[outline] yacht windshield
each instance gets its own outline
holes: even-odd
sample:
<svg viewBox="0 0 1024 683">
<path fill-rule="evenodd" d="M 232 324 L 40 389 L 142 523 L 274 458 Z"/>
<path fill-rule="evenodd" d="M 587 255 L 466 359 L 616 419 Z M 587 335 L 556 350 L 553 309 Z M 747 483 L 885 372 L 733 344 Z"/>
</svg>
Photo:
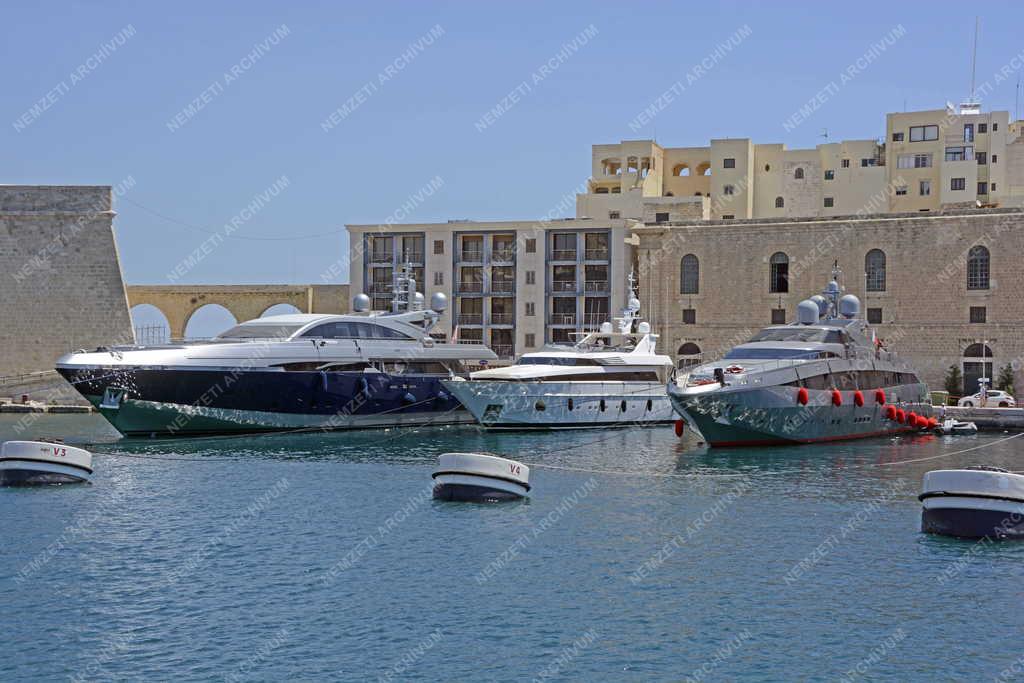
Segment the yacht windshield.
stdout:
<svg viewBox="0 0 1024 683">
<path fill-rule="evenodd" d="M 590 359 L 571 357 L 523 357 L 515 364 L 520 365 L 547 365 L 570 366 L 594 366 L 599 364 Z"/>
<path fill-rule="evenodd" d="M 794 342 L 839 343 L 843 342 L 841 331 L 806 327 L 786 327 L 782 328 L 768 328 L 762 330 L 747 342 Z"/>
<path fill-rule="evenodd" d="M 231 328 L 214 338 L 217 339 L 281 339 L 288 338 L 300 329 L 303 325 L 293 325 L 258 323 L 245 323 Z"/>
<path fill-rule="evenodd" d="M 838 357 L 835 353 L 824 351 L 782 348 L 737 348 L 730 351 L 725 355 L 725 359 L 814 359 Z"/>
</svg>

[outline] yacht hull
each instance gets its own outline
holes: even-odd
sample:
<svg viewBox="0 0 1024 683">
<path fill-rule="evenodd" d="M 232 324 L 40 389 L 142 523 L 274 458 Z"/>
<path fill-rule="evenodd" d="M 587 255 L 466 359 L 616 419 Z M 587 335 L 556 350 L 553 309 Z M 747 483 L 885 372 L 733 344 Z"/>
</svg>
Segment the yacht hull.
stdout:
<svg viewBox="0 0 1024 683">
<path fill-rule="evenodd" d="M 673 422 L 675 418 L 671 404 L 661 384 L 644 382 L 534 382 L 526 381 L 446 380 L 442 383 L 469 411 L 480 425 L 490 430 L 518 430 L 531 429 L 544 430 L 621 427 Z"/>
<path fill-rule="evenodd" d="M 274 431 L 305 428 L 346 429 L 472 423 L 472 418 L 440 384 L 440 377 L 351 372 L 293 372 L 231 369 L 216 370 L 97 367 L 88 369 L 58 366 L 58 370 L 123 435 L 181 435 Z"/>
<path fill-rule="evenodd" d="M 857 407 L 852 392 L 841 392 L 843 403 L 837 406 L 832 403 L 832 391 L 810 390 L 807 406 L 798 404 L 796 387 L 783 386 L 731 389 L 685 393 L 669 385 L 668 395 L 676 411 L 713 447 L 781 445 L 786 444 L 804 444 L 865 438 L 921 431 L 917 428 L 887 419 L 884 406 L 871 402 Z M 914 412 L 925 417 L 932 416 L 932 407 L 928 401 L 902 400 L 897 405 L 907 413 Z M 886 388 L 886 395 L 925 396 L 922 385 L 904 385 L 898 388 Z"/>
</svg>

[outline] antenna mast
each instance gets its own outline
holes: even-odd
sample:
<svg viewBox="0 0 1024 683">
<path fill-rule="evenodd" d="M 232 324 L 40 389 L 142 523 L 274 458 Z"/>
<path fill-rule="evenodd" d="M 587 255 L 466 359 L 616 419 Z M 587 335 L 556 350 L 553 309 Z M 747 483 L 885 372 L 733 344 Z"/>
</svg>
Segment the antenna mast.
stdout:
<svg viewBox="0 0 1024 683">
<path fill-rule="evenodd" d="M 971 103 L 975 101 L 976 65 L 976 58 L 978 38 L 979 28 L 979 18 L 976 14 L 976 19 L 973 48 L 972 52 L 971 71 L 970 99 Z"/>
</svg>

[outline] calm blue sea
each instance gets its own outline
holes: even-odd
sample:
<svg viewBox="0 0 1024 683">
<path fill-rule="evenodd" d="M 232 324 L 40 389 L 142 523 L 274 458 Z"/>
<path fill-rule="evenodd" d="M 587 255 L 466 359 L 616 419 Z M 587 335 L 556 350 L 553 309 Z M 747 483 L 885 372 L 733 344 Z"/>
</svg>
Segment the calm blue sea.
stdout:
<svg viewBox="0 0 1024 683">
<path fill-rule="evenodd" d="M 97 416 L 42 416 L 24 434 L 94 442 L 96 476 L 92 485 L 0 490 L 0 680 L 181 680 L 648 681 L 989 680 L 1024 668 L 1018 636 L 1024 631 L 1024 544 L 978 544 L 920 534 L 917 494 L 925 470 L 980 462 L 1024 470 L 1024 441 L 997 434 L 945 439 L 931 436 L 788 448 L 709 450 L 676 439 L 670 427 L 621 431 L 490 435 L 471 427 L 175 441 L 120 440 Z M 488 506 L 435 502 L 429 498 L 430 472 L 440 452 L 487 451 L 563 469 L 534 468 L 530 502 Z M 17 416 L 0 416 L 0 440 L 13 439 Z M 977 446 L 980 450 L 908 464 L 883 464 L 937 456 Z"/>
</svg>

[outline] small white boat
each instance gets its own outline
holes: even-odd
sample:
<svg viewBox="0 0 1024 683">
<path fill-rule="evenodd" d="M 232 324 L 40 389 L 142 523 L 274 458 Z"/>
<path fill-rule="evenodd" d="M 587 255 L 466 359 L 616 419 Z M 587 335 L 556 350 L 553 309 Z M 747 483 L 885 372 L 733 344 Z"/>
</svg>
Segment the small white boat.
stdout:
<svg viewBox="0 0 1024 683">
<path fill-rule="evenodd" d="M 29 485 L 89 482 L 93 473 L 91 453 L 83 449 L 66 445 L 58 442 L 7 441 L 0 448 L 0 485 Z"/>
<path fill-rule="evenodd" d="M 946 418 L 935 430 L 943 435 L 964 435 L 978 433 L 978 428 L 974 422 L 962 421 L 958 421 L 951 418 Z"/>
<path fill-rule="evenodd" d="M 444 453 L 439 458 L 439 467 L 432 475 L 434 482 L 433 497 L 440 500 L 476 502 L 497 502 L 524 498 L 531 488 L 529 482 L 529 467 L 518 462 L 495 456 L 472 453 Z"/>
<path fill-rule="evenodd" d="M 967 538 L 1024 539 L 1024 476 L 993 467 L 973 467 L 959 470 L 939 470 L 926 473 L 919 499 L 922 503 L 922 532 Z"/>
</svg>

